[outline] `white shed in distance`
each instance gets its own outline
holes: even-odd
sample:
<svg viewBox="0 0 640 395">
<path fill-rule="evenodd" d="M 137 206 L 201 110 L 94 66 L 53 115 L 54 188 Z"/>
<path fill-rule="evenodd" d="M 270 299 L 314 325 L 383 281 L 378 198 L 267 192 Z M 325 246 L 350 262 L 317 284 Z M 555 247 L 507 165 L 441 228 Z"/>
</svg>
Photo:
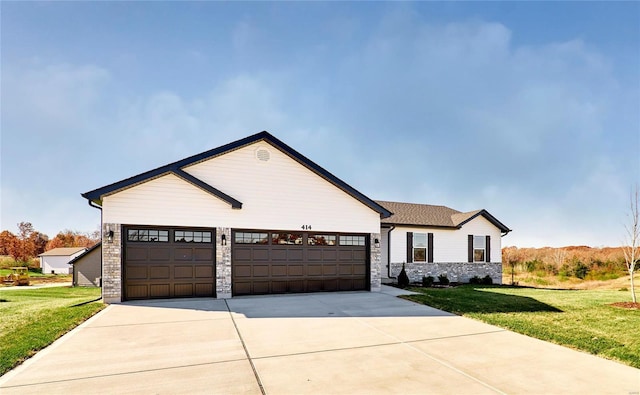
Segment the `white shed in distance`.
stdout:
<svg viewBox="0 0 640 395">
<path fill-rule="evenodd" d="M 69 248 L 55 248 L 39 255 L 40 261 L 40 265 L 43 274 L 68 274 L 72 273 L 72 267 L 69 262 L 86 251 L 88 249 L 84 247 L 71 247 Z"/>
</svg>

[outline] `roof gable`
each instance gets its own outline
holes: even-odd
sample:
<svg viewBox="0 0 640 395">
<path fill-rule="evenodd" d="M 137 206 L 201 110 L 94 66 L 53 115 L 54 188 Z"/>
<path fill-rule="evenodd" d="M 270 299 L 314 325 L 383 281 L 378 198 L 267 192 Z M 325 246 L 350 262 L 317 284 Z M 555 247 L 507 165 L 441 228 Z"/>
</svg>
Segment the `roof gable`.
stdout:
<svg viewBox="0 0 640 395">
<path fill-rule="evenodd" d="M 379 213 L 382 219 L 392 215 L 387 209 L 367 197 L 349 185 L 264 130 L 259 133 L 172 163 L 82 194 L 87 199 L 91 202 L 98 204 L 102 204 L 102 198 L 109 195 L 161 176 L 167 173 L 172 173 L 180 178 L 197 186 L 225 201 L 235 208 L 242 208 L 242 203 L 230 196 L 184 171 L 184 168 L 221 155 L 260 141 L 264 141 L 287 155 L 359 201 L 371 209 Z"/>
<path fill-rule="evenodd" d="M 504 233 L 512 231 L 499 221 L 487 211 L 483 209 L 467 212 L 461 212 L 445 206 L 383 201 L 376 202 L 391 211 L 393 215 L 382 220 L 382 224 L 397 225 L 405 225 L 448 228 L 459 229 L 465 224 L 477 217 L 481 215 Z"/>
<path fill-rule="evenodd" d="M 59 248 L 55 248 L 45 252 L 37 256 L 70 256 L 84 250 L 88 249 L 84 247 L 61 247 Z"/>
<path fill-rule="evenodd" d="M 100 241 L 85 251 L 81 254 L 75 257 L 70 261 L 67 263 L 72 264 L 74 264 L 83 259 L 90 254 L 90 253 L 98 248 L 101 248 L 102 244 L 102 242 Z"/>
</svg>

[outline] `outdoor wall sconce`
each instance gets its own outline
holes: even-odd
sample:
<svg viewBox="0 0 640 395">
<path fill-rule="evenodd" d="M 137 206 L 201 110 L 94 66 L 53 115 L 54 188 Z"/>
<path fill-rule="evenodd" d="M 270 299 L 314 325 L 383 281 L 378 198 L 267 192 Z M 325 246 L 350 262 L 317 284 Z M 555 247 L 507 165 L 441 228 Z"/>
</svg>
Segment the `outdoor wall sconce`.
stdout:
<svg viewBox="0 0 640 395">
<path fill-rule="evenodd" d="M 375 238 L 374 240 L 374 244 L 375 248 L 380 248 L 380 242 L 378 238 Z"/>
<path fill-rule="evenodd" d="M 107 239 L 108 243 L 112 243 L 113 241 L 114 235 L 114 231 L 112 230 L 108 230 L 107 235 Z"/>
<path fill-rule="evenodd" d="M 223 234 L 221 236 L 221 245 L 225 246 L 227 245 L 226 236 L 227 235 Z"/>
</svg>

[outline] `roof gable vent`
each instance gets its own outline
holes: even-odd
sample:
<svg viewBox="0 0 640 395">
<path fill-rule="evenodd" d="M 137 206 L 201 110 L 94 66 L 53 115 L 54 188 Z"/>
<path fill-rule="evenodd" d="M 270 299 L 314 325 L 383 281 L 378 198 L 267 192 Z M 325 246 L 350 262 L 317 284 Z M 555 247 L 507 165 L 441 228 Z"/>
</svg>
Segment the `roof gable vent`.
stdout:
<svg viewBox="0 0 640 395">
<path fill-rule="evenodd" d="M 268 149 L 260 147 L 262 148 L 258 148 L 255 152 L 255 156 L 258 161 L 263 162 L 268 162 L 270 159 L 270 153 Z"/>
</svg>

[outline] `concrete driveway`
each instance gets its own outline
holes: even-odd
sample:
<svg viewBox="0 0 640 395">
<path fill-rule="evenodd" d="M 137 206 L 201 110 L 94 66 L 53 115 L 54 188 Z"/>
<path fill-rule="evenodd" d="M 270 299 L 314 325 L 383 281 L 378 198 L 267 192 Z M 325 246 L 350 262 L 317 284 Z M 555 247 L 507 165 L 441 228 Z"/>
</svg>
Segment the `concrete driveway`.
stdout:
<svg viewBox="0 0 640 395">
<path fill-rule="evenodd" d="M 162 393 L 255 394 L 355 394 L 398 393 L 409 394 L 436 393 L 440 394 L 527 393 L 640 394 L 640 370 L 399 299 L 392 295 L 396 291 L 385 287 L 386 293 L 353 292 L 237 298 L 226 300 L 198 299 L 141 302 L 112 305 L 19 367 L 0 378 L 0 394 L 11 394 Z"/>
</svg>

